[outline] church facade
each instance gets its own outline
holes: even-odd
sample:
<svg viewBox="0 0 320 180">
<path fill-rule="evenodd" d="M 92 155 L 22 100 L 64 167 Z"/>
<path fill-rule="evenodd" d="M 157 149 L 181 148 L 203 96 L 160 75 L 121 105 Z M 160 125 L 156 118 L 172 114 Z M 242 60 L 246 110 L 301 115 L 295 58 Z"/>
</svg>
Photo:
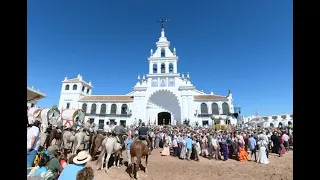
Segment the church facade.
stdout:
<svg viewBox="0 0 320 180">
<path fill-rule="evenodd" d="M 92 91 L 93 87 L 91 82 L 85 82 L 80 74 L 75 78 L 71 79 L 65 78 L 62 82 L 62 86 L 59 104 L 59 109 L 75 109 L 82 108 L 86 113 L 86 120 L 92 121 L 101 126 L 107 122 L 128 125 L 137 124 L 141 122 L 160 125 L 165 124 L 177 125 L 188 121 L 190 125 L 210 125 L 215 122 L 209 118 L 214 115 L 230 119 L 230 124 L 236 124 L 237 120 L 233 115 L 234 111 L 233 100 L 231 92 L 224 96 L 211 93 L 207 94 L 202 91 L 197 90 L 190 80 L 190 74 L 180 74 L 178 71 L 178 62 L 179 58 L 175 48 L 171 49 L 170 44 L 165 35 L 164 27 L 162 29 L 160 39 L 156 43 L 156 51 L 150 50 L 149 65 L 149 70 L 148 74 L 142 76 L 138 76 L 136 85 L 133 87 L 133 91 L 125 95 L 92 95 Z"/>
</svg>

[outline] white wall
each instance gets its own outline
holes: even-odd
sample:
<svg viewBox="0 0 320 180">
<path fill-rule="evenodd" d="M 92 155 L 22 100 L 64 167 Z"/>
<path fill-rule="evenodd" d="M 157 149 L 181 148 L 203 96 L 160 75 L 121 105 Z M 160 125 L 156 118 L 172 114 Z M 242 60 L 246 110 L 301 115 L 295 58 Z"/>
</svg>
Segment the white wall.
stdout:
<svg viewBox="0 0 320 180">
<path fill-rule="evenodd" d="M 58 108 L 61 109 L 66 109 L 67 105 L 67 103 L 70 103 L 70 109 L 75 109 L 79 108 L 79 105 L 78 100 L 85 96 L 86 95 L 91 95 L 92 91 L 92 89 L 83 85 L 81 82 L 77 83 L 73 83 L 63 82 L 62 85 L 59 102 Z M 73 86 L 76 85 L 77 85 L 77 90 L 73 90 Z M 68 84 L 69 86 L 69 90 L 65 90 L 65 88 Z M 82 87 L 86 87 L 84 89 L 84 91 L 82 91 Z M 89 93 L 87 93 L 87 91 L 89 88 Z"/>
</svg>

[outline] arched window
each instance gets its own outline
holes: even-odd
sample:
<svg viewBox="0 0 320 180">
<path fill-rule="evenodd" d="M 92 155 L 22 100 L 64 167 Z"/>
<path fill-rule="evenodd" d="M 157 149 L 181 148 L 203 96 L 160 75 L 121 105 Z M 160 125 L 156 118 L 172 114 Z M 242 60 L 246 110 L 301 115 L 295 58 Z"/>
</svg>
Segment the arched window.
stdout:
<svg viewBox="0 0 320 180">
<path fill-rule="evenodd" d="M 88 87 L 87 92 L 88 95 L 90 90 L 90 89 Z"/>
<path fill-rule="evenodd" d="M 75 85 L 77 84 L 73 85 L 73 90 L 77 90 L 77 85 Z"/>
<path fill-rule="evenodd" d="M 165 73 L 165 64 L 163 62 L 161 65 L 161 73 Z"/>
<path fill-rule="evenodd" d="M 85 86 L 82 86 L 82 92 L 86 91 L 85 90 Z"/>
<path fill-rule="evenodd" d="M 116 114 L 117 109 L 117 105 L 116 104 L 112 104 L 111 107 L 110 115 L 111 114 Z"/>
<path fill-rule="evenodd" d="M 87 104 L 85 103 L 83 104 L 82 105 L 82 109 L 86 114 L 87 110 Z"/>
<path fill-rule="evenodd" d="M 208 108 L 206 103 L 202 103 L 201 106 L 201 114 L 208 114 Z"/>
<path fill-rule="evenodd" d="M 217 103 L 212 103 L 211 107 L 212 109 L 212 114 L 215 115 L 219 115 L 219 108 Z"/>
<path fill-rule="evenodd" d="M 161 50 L 161 57 L 165 57 L 165 49 L 163 47 Z"/>
<path fill-rule="evenodd" d="M 224 102 L 222 105 L 223 114 L 226 115 L 230 114 L 229 113 L 229 107 L 228 103 Z"/>
<path fill-rule="evenodd" d="M 121 114 L 127 114 L 127 112 L 128 106 L 125 104 L 123 104 L 121 108 Z"/>
<path fill-rule="evenodd" d="M 153 65 L 153 73 L 157 73 L 157 64 L 155 62 Z"/>
<path fill-rule="evenodd" d="M 106 114 L 106 104 L 102 104 L 100 110 L 100 114 Z"/>
<path fill-rule="evenodd" d="M 70 86 L 68 85 L 66 85 L 65 88 L 65 90 L 69 90 Z"/>
<path fill-rule="evenodd" d="M 91 107 L 91 114 L 96 114 L 96 104 L 92 104 Z"/>
<path fill-rule="evenodd" d="M 169 73 L 173 73 L 173 63 L 170 63 L 169 66 Z"/>
</svg>

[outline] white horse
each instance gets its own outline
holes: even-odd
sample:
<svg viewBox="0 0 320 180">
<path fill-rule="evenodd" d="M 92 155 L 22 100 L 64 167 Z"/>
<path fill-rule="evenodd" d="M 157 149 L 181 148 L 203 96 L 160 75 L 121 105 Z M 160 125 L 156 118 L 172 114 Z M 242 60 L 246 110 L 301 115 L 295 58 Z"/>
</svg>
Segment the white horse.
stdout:
<svg viewBox="0 0 320 180">
<path fill-rule="evenodd" d="M 122 148 L 121 145 L 116 137 L 111 136 L 105 138 L 102 143 L 102 149 L 96 163 L 97 165 L 101 160 L 101 167 L 98 169 L 103 170 L 103 165 L 105 161 L 105 173 L 108 173 L 108 163 L 110 158 L 112 154 L 115 154 L 115 162 L 118 168 L 119 168 L 120 158 Z M 105 160 L 105 155 L 107 152 L 107 156 Z"/>
<path fill-rule="evenodd" d="M 74 134 L 70 131 L 68 130 L 64 130 L 63 133 L 63 138 L 62 136 L 63 142 L 63 146 L 64 152 L 65 154 L 68 149 L 72 150 L 72 146 L 75 139 L 75 138 Z"/>
<path fill-rule="evenodd" d="M 81 144 L 81 143 L 85 143 L 89 142 L 90 136 L 89 137 L 85 131 L 84 133 L 81 129 L 80 131 L 76 133 L 74 142 L 73 149 L 72 153 L 75 154 L 77 153 L 77 151 L 79 148 Z"/>
</svg>

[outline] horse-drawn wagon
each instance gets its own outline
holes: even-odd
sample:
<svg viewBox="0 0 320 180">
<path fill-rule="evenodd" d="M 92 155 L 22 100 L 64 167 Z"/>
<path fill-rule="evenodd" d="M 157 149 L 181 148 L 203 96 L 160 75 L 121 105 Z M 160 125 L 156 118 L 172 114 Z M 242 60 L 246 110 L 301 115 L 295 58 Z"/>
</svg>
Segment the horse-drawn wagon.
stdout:
<svg viewBox="0 0 320 180">
<path fill-rule="evenodd" d="M 41 129 L 40 127 L 41 132 L 44 132 L 48 126 L 49 123 L 53 125 L 57 125 L 57 122 L 60 116 L 60 112 L 56 105 L 51 108 L 31 108 L 29 109 L 27 114 L 28 116 L 28 123 L 31 124 L 36 120 L 39 120 L 41 123 Z"/>
<path fill-rule="evenodd" d="M 81 124 L 83 124 L 85 119 L 85 112 L 81 109 L 63 109 L 61 115 L 61 120 L 63 124 L 64 127 L 71 128 L 76 119 L 78 119 Z"/>
</svg>

